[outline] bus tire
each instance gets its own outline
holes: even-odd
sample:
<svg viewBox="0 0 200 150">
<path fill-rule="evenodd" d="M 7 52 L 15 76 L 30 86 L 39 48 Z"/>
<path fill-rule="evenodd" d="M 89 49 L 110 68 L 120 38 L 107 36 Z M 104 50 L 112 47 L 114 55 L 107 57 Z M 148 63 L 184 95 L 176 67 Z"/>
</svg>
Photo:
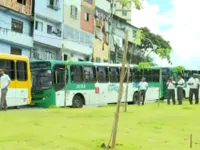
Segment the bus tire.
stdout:
<svg viewBox="0 0 200 150">
<path fill-rule="evenodd" d="M 136 91 L 133 95 L 133 104 L 137 104 L 138 96 L 139 93 L 137 92 Z"/>
<path fill-rule="evenodd" d="M 185 100 L 186 97 L 186 93 L 184 89 L 183 91 L 183 97 Z"/>
<path fill-rule="evenodd" d="M 14 108 L 18 109 L 21 109 L 21 106 L 17 106 Z"/>
<path fill-rule="evenodd" d="M 84 104 L 83 99 L 80 95 L 75 95 L 72 102 L 72 107 L 75 108 L 82 108 Z"/>
</svg>

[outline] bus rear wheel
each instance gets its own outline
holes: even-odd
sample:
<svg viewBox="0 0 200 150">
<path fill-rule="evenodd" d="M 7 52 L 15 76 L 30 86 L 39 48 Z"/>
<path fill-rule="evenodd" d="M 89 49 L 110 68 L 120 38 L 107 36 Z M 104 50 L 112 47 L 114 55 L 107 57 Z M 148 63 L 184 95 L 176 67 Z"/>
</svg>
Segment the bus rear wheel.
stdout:
<svg viewBox="0 0 200 150">
<path fill-rule="evenodd" d="M 75 95 L 72 102 L 72 107 L 75 108 L 82 108 L 83 106 L 83 100 L 81 96 L 77 95 Z"/>
</svg>

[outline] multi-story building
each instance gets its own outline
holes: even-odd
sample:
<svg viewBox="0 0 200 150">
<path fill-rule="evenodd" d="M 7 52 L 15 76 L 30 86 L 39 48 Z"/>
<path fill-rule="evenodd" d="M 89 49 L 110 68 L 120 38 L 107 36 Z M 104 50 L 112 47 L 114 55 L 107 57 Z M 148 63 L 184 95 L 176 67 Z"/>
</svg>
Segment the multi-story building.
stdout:
<svg viewBox="0 0 200 150">
<path fill-rule="evenodd" d="M 115 4 L 114 2 L 114 12 L 116 16 L 117 14 L 117 16 L 126 20 L 130 23 L 131 21 L 131 17 L 132 17 L 131 13 L 132 14 L 131 11 L 132 6 L 131 5 L 132 0 L 127 0 L 128 4 L 129 5 L 125 6 L 123 5 L 121 0 L 114 0 Z"/>
<path fill-rule="evenodd" d="M 8 8 L 10 8 L 10 9 L 23 14 L 28 15 L 28 16 L 32 14 L 32 0 L 0 0 L 0 5 L 4 6 Z"/>
<path fill-rule="evenodd" d="M 81 61 L 88 60 L 92 59 L 89 57 L 92 55 L 93 47 L 93 40 L 94 36 L 92 33 L 93 28 L 88 30 L 85 29 L 81 18 L 81 14 L 82 10 L 81 5 L 81 1 L 79 0 L 65 0 L 64 3 L 64 32 L 63 39 L 64 37 L 63 46 L 63 50 L 62 52 L 63 60 L 67 60 L 70 56 L 74 60 Z"/>
<path fill-rule="evenodd" d="M 94 23 L 95 7 L 95 0 L 81 0 L 82 4 L 81 5 L 81 29 L 82 29 L 93 34 L 94 32 Z"/>
<path fill-rule="evenodd" d="M 47 59 L 45 60 L 52 59 L 61 59 L 61 52 L 63 40 L 63 0 L 33 0 L 34 10 L 34 30 L 33 34 L 34 46 L 31 54 L 31 58 L 34 59 Z"/>
<path fill-rule="evenodd" d="M 31 14 L 30 13 L 30 7 L 31 9 L 30 2 L 32 0 L 26 0 L 26 1 L 25 5 L 17 3 L 17 0 L 8 0 L 6 1 L 0 1 L 0 53 L 14 54 L 19 55 L 23 55 L 30 56 L 30 51 L 33 46 L 32 32 L 32 28 L 33 22 L 30 16 L 26 16 Z M 26 11 L 21 11 L 23 9 Z"/>
<path fill-rule="evenodd" d="M 93 61 L 96 62 L 107 62 L 109 59 L 109 25 L 110 7 L 110 2 L 106 0 L 95 0 L 95 6 L 96 4 L 95 13 L 95 28 L 94 26 L 95 36 L 94 40 Z"/>
</svg>

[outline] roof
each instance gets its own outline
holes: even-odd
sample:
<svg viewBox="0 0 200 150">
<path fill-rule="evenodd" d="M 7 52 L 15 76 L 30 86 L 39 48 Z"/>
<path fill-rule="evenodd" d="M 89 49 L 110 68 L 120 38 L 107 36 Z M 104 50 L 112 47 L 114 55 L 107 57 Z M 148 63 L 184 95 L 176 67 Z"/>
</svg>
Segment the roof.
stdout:
<svg viewBox="0 0 200 150">
<path fill-rule="evenodd" d="M 13 60 L 24 60 L 29 61 L 29 57 L 20 55 L 16 55 L 6 54 L 1 54 L 0 52 L 0 59 L 4 59 Z"/>
</svg>

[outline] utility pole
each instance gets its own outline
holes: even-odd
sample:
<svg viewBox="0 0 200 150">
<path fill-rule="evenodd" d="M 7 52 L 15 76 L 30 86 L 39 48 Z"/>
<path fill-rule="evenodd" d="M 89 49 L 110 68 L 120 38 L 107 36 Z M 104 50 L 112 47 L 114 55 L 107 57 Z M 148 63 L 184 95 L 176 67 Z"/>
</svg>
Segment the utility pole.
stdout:
<svg viewBox="0 0 200 150">
<path fill-rule="evenodd" d="M 126 36 L 124 50 L 123 56 L 122 67 L 120 75 L 120 84 L 119 88 L 118 99 L 117 104 L 116 111 L 114 119 L 113 132 L 112 136 L 111 140 L 112 138 L 112 143 L 111 148 L 115 148 L 116 144 L 117 131 L 118 127 L 119 115 L 120 107 L 123 91 L 123 83 L 124 79 L 125 67 L 126 60 L 128 47 L 128 29 L 126 32 Z"/>
</svg>

